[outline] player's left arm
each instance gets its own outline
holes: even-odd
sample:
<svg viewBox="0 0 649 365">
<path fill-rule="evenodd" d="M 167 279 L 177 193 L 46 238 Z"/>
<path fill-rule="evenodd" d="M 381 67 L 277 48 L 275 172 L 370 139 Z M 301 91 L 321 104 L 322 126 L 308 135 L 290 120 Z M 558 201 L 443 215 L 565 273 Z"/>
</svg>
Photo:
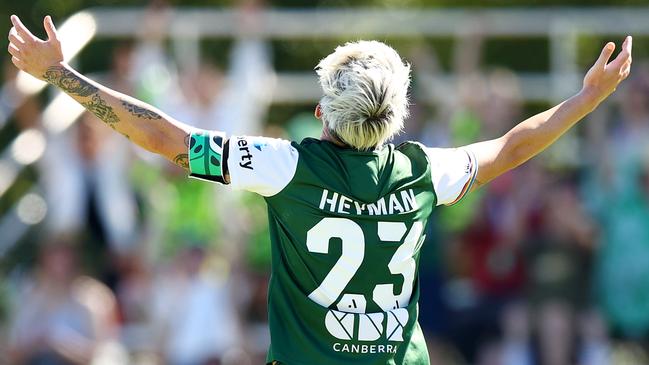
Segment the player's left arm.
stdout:
<svg viewBox="0 0 649 365">
<path fill-rule="evenodd" d="M 620 82 L 629 76 L 631 65 L 632 39 L 629 35 L 623 43 L 621 52 L 612 62 L 608 62 L 615 49 L 615 44 L 611 42 L 607 43 L 596 62 L 586 74 L 581 91 L 572 97 L 552 108 L 536 115 L 518 124 L 503 136 L 499 138 L 470 145 L 465 147 L 474 154 L 477 161 L 478 169 L 474 187 L 482 185 L 502 174 L 520 165 L 538 154 L 553 143 L 574 125 L 592 111 L 604 100 L 615 91 Z"/>
</svg>

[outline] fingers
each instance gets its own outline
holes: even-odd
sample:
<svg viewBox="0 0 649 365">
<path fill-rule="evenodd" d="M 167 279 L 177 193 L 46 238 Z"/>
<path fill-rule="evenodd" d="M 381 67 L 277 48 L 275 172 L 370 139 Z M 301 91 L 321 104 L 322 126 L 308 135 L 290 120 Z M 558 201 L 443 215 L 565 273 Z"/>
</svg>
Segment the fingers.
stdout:
<svg viewBox="0 0 649 365">
<path fill-rule="evenodd" d="M 632 62 L 631 61 L 631 56 L 621 71 L 621 73 L 622 79 L 626 79 L 630 74 L 631 70 L 631 66 Z"/>
<path fill-rule="evenodd" d="M 25 44 L 23 39 L 18 36 L 14 28 L 13 27 L 9 34 L 8 38 L 10 42 L 14 44 L 14 45 L 21 46 Z"/>
<path fill-rule="evenodd" d="M 17 16 L 13 15 L 11 17 L 11 21 L 19 36 L 25 41 L 33 41 L 39 39 L 33 35 L 23 24 Z"/>
<path fill-rule="evenodd" d="M 629 54 L 631 54 L 632 50 L 632 43 L 633 41 L 632 36 L 627 36 L 624 41 L 623 46 L 622 48 L 628 51 Z"/>
<path fill-rule="evenodd" d="M 20 69 L 24 69 L 24 63 L 18 58 L 14 56 L 12 56 L 11 60 L 14 65 Z"/>
<path fill-rule="evenodd" d="M 629 63 L 629 65 L 624 68 L 624 69 L 620 71 L 620 78 L 623 80 L 627 78 L 630 74 L 631 69 L 631 65 Z"/>
<path fill-rule="evenodd" d="M 9 43 L 8 48 L 8 52 L 13 56 L 19 58 L 21 57 L 21 53 L 19 49 L 12 43 Z"/>
<path fill-rule="evenodd" d="M 611 66 L 618 70 L 621 70 L 627 67 L 631 63 L 632 41 L 632 36 L 627 36 L 622 46 L 622 49 L 620 53 L 612 63 L 611 61 Z"/>
<path fill-rule="evenodd" d="M 49 15 L 44 18 L 44 27 L 48 36 L 48 40 L 53 41 L 58 41 L 58 35 L 56 29 L 52 20 L 50 16 Z"/>
<path fill-rule="evenodd" d="M 632 48 L 633 40 L 632 36 L 627 36 L 623 45 L 623 49 L 625 49 L 628 53 L 629 56 L 627 61 L 629 64 L 629 66 L 632 61 Z"/>
<path fill-rule="evenodd" d="M 633 40 L 631 36 L 627 36 L 622 46 L 622 50 L 613 62 L 609 66 L 613 71 L 618 73 L 620 81 L 626 79 L 629 75 L 631 70 L 632 58 L 632 44 Z"/>
<path fill-rule="evenodd" d="M 603 48 L 599 57 L 595 64 L 597 66 L 601 68 L 604 68 L 608 62 L 615 49 L 615 44 L 612 42 L 608 42 Z"/>
</svg>

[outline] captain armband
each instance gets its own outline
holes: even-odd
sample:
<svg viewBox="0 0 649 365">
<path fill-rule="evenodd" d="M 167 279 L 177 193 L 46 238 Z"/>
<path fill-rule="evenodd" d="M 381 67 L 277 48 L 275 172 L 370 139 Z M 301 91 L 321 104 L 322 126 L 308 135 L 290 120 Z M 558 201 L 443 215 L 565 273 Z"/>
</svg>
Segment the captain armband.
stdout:
<svg viewBox="0 0 649 365">
<path fill-rule="evenodd" d="M 189 158 L 190 177 L 219 183 L 226 184 L 225 177 L 227 173 L 227 146 L 225 133 L 216 131 L 197 131 L 190 134 L 188 154 Z"/>
</svg>

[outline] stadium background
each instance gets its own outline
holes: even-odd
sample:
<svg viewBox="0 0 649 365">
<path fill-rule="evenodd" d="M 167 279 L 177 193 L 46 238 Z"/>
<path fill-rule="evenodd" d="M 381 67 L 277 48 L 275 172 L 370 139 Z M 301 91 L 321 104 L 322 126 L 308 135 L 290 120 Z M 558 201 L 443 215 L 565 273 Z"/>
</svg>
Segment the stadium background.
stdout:
<svg viewBox="0 0 649 365">
<path fill-rule="evenodd" d="M 454 146 L 498 136 L 526 115 L 539 111 L 579 88 L 579 80 L 606 40 L 622 41 L 624 33 L 635 34 L 634 67 L 630 79 L 601 107 L 550 150 L 523 167 L 501 177 L 456 206 L 437 210 L 428 231 L 421 263 L 421 318 L 434 364 L 585 364 L 647 364 L 649 317 L 649 78 L 646 29 L 632 15 L 649 18 L 648 1 L 390 1 L 169 1 L 36 1 L 0 2 L 0 29 L 9 30 L 9 14 L 18 14 L 29 28 L 42 35 L 41 16 L 50 13 L 59 26 L 78 11 L 140 11 L 136 22 L 89 41 L 73 61 L 77 68 L 121 91 L 139 96 L 178 118 L 201 127 L 297 139 L 318 133 L 319 123 L 311 116 L 317 93 L 312 67 L 338 44 L 357 38 L 377 38 L 393 45 L 413 66 L 412 115 L 400 140 L 413 139 L 435 146 Z M 134 147 L 86 114 L 80 115 L 54 92 L 18 80 L 6 54 L 2 55 L 0 106 L 0 363 L 62 364 L 73 363 L 114 364 L 261 364 L 268 341 L 265 306 L 269 253 L 263 201 L 257 197 L 186 179 L 180 170 Z M 259 25 L 267 9 L 296 11 L 292 16 L 324 14 L 334 9 L 361 15 L 356 21 L 383 32 L 377 37 L 371 31 L 298 36 L 265 36 Z M 404 11 L 477 16 L 441 30 L 389 35 L 391 25 L 373 23 Z M 201 36 L 185 23 L 166 34 L 175 15 L 196 7 L 216 12 L 238 9 L 229 17 L 237 27 L 228 34 Z M 520 10 L 520 22 L 557 18 L 565 21 L 549 26 L 547 34 L 520 34 L 516 24 L 503 23 L 497 35 L 480 15 Z M 590 25 L 574 30 L 565 19 Z M 84 43 L 82 20 L 75 42 Z"/>
</svg>

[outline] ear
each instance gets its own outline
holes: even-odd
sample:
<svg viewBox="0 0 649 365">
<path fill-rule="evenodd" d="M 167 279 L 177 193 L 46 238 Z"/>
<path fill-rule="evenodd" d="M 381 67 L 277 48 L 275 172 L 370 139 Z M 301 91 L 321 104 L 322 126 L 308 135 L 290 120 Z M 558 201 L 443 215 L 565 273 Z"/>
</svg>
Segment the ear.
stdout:
<svg viewBox="0 0 649 365">
<path fill-rule="evenodd" d="M 320 104 L 317 104 L 315 108 L 314 114 L 317 119 L 321 120 L 322 118 L 322 112 Z"/>
</svg>

